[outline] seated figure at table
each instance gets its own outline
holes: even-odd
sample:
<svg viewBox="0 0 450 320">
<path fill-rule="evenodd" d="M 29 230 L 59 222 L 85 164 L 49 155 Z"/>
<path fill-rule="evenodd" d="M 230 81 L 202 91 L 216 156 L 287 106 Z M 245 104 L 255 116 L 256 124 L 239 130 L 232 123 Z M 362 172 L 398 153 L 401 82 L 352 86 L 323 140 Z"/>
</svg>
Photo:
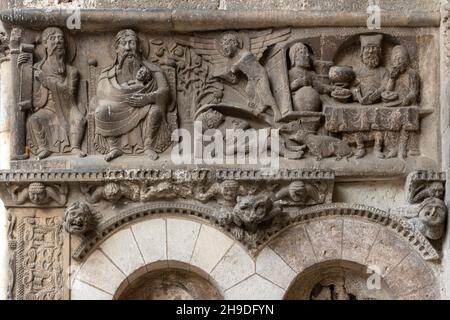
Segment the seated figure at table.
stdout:
<svg viewBox="0 0 450 320">
<path fill-rule="evenodd" d="M 361 52 L 360 54 L 363 65 L 356 70 L 356 79 L 352 89 L 354 100 L 364 105 L 370 105 L 381 101 L 381 94 L 386 91 L 389 79 L 389 71 L 381 65 L 382 53 L 381 43 L 384 36 L 380 34 L 375 35 L 361 36 Z"/>
<path fill-rule="evenodd" d="M 323 83 L 317 74 L 312 68 L 311 56 L 308 47 L 300 42 L 293 45 L 289 50 L 289 56 L 291 64 L 291 68 L 289 71 L 289 82 L 293 105 L 295 111 L 320 111 L 321 107 L 321 102 L 319 93 L 329 93 L 332 91 L 332 87 Z"/>
</svg>

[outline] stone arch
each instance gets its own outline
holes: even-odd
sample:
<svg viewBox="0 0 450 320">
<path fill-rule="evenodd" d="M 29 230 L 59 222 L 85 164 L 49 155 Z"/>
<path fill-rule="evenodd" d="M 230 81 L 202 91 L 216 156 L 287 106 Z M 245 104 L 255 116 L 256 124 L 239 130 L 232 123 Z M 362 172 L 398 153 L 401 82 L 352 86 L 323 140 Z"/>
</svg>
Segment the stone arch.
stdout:
<svg viewBox="0 0 450 320">
<path fill-rule="evenodd" d="M 383 279 L 392 291 L 394 298 L 403 299 L 413 298 L 424 299 L 439 298 L 437 281 L 430 263 L 426 261 L 426 242 L 383 211 L 362 206 L 335 204 L 301 210 L 293 223 L 270 239 L 266 245 L 254 257 L 236 240 L 205 219 L 190 215 L 147 215 L 120 225 L 106 234 L 86 256 L 72 280 L 71 299 L 113 299 L 120 287 L 131 283 L 143 273 L 152 271 L 155 265 L 161 268 L 181 268 L 202 273 L 213 283 L 225 299 L 282 299 L 298 278 L 311 268 L 325 262 L 352 263 L 367 267 L 373 265 L 380 267 Z"/>
<path fill-rule="evenodd" d="M 304 281 L 317 269 L 327 263 L 331 265 L 346 268 L 350 264 L 362 266 L 362 270 L 379 270 L 382 280 L 392 293 L 392 299 L 439 299 L 438 282 L 430 263 L 426 262 L 416 249 L 411 244 L 390 228 L 356 216 L 329 216 L 325 215 L 316 219 L 300 222 L 285 230 L 269 243 L 269 247 L 278 255 L 294 270 L 296 275 L 288 286 L 291 290 L 296 284 L 297 280 Z M 293 297 L 289 293 L 287 297 Z M 367 277 L 371 276 L 367 272 Z"/>
</svg>

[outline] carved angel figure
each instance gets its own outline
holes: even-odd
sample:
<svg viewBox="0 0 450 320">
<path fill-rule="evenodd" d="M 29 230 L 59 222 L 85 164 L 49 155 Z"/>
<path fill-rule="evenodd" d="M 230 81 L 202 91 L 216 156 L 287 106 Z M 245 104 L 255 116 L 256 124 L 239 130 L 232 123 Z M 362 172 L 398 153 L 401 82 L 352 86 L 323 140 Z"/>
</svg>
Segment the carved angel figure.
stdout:
<svg viewBox="0 0 450 320">
<path fill-rule="evenodd" d="M 55 184 L 50 186 L 39 182 L 35 182 L 24 188 L 21 190 L 19 185 L 15 185 L 11 186 L 11 196 L 13 200 L 17 205 L 21 205 L 28 201 L 34 204 L 41 205 L 50 203 L 53 199 L 58 205 L 64 205 L 67 201 L 68 187 L 63 184 L 59 185 Z"/>
<path fill-rule="evenodd" d="M 280 117 L 280 112 L 272 93 L 269 78 L 266 69 L 259 61 L 267 48 L 285 40 L 290 36 L 290 29 L 285 29 L 274 31 L 270 29 L 268 30 L 244 33 L 239 33 L 232 31 L 228 31 L 224 33 L 218 38 L 199 36 L 191 37 L 187 39 L 178 38 L 177 42 L 183 45 L 193 48 L 198 55 L 202 56 L 204 60 L 208 61 L 215 69 L 213 76 L 231 84 L 238 84 L 244 77 L 247 81 L 245 92 L 248 99 L 248 105 L 254 114 L 258 115 L 265 112 L 270 107 L 276 120 Z"/>
<path fill-rule="evenodd" d="M 68 233 L 73 234 L 83 234 L 87 232 L 92 230 L 95 226 L 96 222 L 96 218 L 89 208 L 85 203 L 79 202 L 74 202 L 65 210 L 64 215 L 64 220 L 63 224 L 64 228 Z"/>
<path fill-rule="evenodd" d="M 140 201 L 140 195 L 139 186 L 129 183 L 124 182 L 119 184 L 117 183 L 108 183 L 103 186 L 95 186 L 91 185 L 79 187 L 89 203 L 97 203 L 103 199 L 107 201 L 113 202 L 117 202 L 124 198 L 134 201 Z"/>
</svg>

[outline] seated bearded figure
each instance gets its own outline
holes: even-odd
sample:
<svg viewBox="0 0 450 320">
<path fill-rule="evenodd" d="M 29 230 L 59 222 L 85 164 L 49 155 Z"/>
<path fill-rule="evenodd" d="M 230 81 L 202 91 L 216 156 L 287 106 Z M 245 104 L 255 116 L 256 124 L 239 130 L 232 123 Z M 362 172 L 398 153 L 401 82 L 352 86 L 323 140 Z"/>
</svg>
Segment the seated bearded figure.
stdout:
<svg viewBox="0 0 450 320">
<path fill-rule="evenodd" d="M 169 98 L 169 87 L 165 75 L 159 66 L 143 60 L 140 54 L 138 37 L 133 30 L 126 29 L 121 31 L 117 34 L 115 42 L 116 54 L 116 59 L 113 65 L 105 69 L 99 77 L 97 93 L 98 102 L 95 112 L 95 123 L 96 129 L 95 145 L 100 152 L 107 153 L 105 160 L 110 161 L 126 153 L 136 154 L 145 152 L 152 160 L 156 160 L 159 153 L 163 152 L 170 144 L 170 133 L 166 119 L 166 108 Z"/>
</svg>

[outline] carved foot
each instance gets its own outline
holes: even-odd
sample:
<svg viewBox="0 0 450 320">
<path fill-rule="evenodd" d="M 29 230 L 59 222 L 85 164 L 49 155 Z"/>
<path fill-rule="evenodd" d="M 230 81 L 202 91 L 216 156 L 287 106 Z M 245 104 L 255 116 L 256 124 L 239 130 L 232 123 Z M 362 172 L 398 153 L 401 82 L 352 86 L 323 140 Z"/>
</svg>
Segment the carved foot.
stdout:
<svg viewBox="0 0 450 320">
<path fill-rule="evenodd" d="M 385 157 L 382 151 L 378 149 L 375 149 L 375 155 L 380 159 L 384 159 Z"/>
<path fill-rule="evenodd" d="M 124 153 L 119 149 L 112 149 L 104 158 L 106 162 L 109 162 L 118 157 L 122 155 Z"/>
<path fill-rule="evenodd" d="M 358 148 L 355 154 L 355 158 L 358 159 L 359 159 L 365 156 L 366 152 L 365 153 L 365 149 L 361 148 L 359 150 Z"/>
<path fill-rule="evenodd" d="M 159 157 L 159 156 L 155 151 L 151 150 L 146 150 L 146 154 L 151 160 L 156 161 Z"/>
<path fill-rule="evenodd" d="M 395 150 L 391 150 L 386 156 L 387 159 L 389 159 L 393 158 L 397 156 L 397 151 Z"/>
<path fill-rule="evenodd" d="M 37 158 L 39 160 L 45 159 L 46 158 L 50 156 L 51 154 L 51 152 L 47 149 L 46 149 L 42 150 L 42 151 L 38 153 Z"/>
<path fill-rule="evenodd" d="M 77 155 L 81 158 L 83 158 L 87 156 L 87 154 L 80 149 L 81 148 L 75 147 L 72 150 L 72 154 Z"/>
</svg>

